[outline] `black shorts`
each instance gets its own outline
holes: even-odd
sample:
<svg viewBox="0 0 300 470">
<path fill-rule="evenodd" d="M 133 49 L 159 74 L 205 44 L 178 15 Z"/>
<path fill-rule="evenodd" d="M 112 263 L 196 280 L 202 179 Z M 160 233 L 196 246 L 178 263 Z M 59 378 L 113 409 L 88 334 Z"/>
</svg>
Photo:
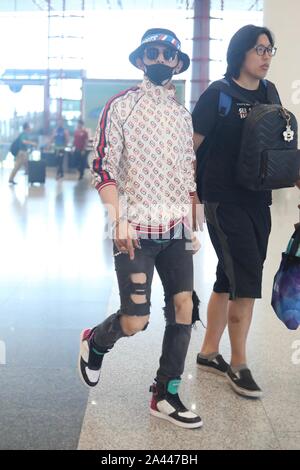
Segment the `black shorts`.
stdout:
<svg viewBox="0 0 300 470">
<path fill-rule="evenodd" d="M 142 316 L 150 314 L 151 296 L 151 290 L 154 268 L 156 268 L 162 283 L 164 289 L 165 303 L 167 308 L 173 296 L 181 292 L 193 292 L 193 253 L 189 239 L 184 238 L 179 238 L 160 243 L 150 240 L 140 240 L 141 249 L 136 248 L 134 260 L 130 260 L 129 255 L 125 253 L 120 254 L 114 244 L 115 267 L 118 280 L 121 305 L 119 310 L 127 315 Z M 142 273 L 146 275 L 146 283 L 139 286 L 145 290 L 147 302 L 142 304 L 136 304 L 131 300 L 131 296 L 134 292 L 134 285 L 131 279 L 131 274 Z"/>
<path fill-rule="evenodd" d="M 229 293 L 231 300 L 238 298 L 261 298 L 261 291 L 263 266 L 266 256 L 269 236 L 271 228 L 271 220 L 270 209 L 267 204 L 263 204 L 256 206 L 244 206 L 236 204 L 226 203 L 205 203 L 205 214 L 210 238 L 216 252 L 219 261 L 217 266 L 216 279 L 213 290 L 218 293 Z"/>
</svg>

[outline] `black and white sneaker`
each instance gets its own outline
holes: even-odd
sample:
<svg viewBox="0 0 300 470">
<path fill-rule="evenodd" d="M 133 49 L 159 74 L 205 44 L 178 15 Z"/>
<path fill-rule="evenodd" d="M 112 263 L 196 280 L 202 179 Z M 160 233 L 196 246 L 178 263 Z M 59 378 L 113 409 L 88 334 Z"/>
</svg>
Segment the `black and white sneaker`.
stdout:
<svg viewBox="0 0 300 470">
<path fill-rule="evenodd" d="M 235 373 L 232 370 L 230 366 L 226 374 L 228 380 L 231 386 L 236 393 L 242 396 L 253 398 L 258 398 L 262 396 L 262 391 L 256 383 L 253 378 L 251 372 L 248 368 L 241 370 Z"/>
<path fill-rule="evenodd" d="M 150 391 L 153 393 L 150 408 L 151 415 L 168 421 L 182 428 L 191 429 L 202 427 L 203 423 L 199 416 L 186 408 L 182 403 L 177 393 L 180 382 L 179 378 L 174 380 L 170 380 L 166 385 L 156 382 L 150 387 Z"/>
<path fill-rule="evenodd" d="M 204 371 L 220 375 L 222 376 L 226 376 L 226 373 L 229 367 L 229 364 L 223 359 L 222 355 L 218 354 L 214 359 L 210 360 L 203 358 L 198 353 L 197 358 L 197 363 L 200 369 L 204 370 Z"/>
<path fill-rule="evenodd" d="M 94 330 L 95 329 L 87 329 L 82 331 L 80 338 L 80 348 L 78 365 L 78 369 L 80 377 L 85 386 L 91 387 L 95 387 L 99 381 L 101 368 L 104 354 L 108 352 L 107 350 L 101 352 L 95 349 L 91 344 L 91 340 Z"/>
</svg>

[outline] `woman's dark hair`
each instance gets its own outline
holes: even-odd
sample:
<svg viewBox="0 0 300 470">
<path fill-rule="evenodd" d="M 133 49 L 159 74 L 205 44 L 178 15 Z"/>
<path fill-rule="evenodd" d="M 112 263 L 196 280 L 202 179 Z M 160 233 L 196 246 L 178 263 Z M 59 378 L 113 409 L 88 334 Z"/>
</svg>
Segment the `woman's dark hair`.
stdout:
<svg viewBox="0 0 300 470">
<path fill-rule="evenodd" d="M 273 48 L 274 44 L 274 38 L 272 33 L 269 29 L 265 27 L 261 27 L 253 25 L 246 25 L 237 31 L 233 36 L 230 41 L 227 52 L 227 70 L 225 76 L 227 79 L 232 77 L 237 79 L 239 77 L 241 68 L 245 60 L 246 53 L 253 48 L 256 44 L 257 40 L 260 35 L 265 34 L 268 38 Z"/>
<path fill-rule="evenodd" d="M 28 122 L 25 122 L 22 127 L 24 132 L 26 130 L 29 129 L 30 126 Z"/>
</svg>

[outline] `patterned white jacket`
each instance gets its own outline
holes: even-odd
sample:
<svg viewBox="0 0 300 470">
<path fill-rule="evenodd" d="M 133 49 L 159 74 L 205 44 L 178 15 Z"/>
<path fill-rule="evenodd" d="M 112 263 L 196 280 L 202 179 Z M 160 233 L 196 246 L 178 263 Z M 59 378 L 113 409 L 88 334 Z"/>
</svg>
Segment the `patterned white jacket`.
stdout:
<svg viewBox="0 0 300 470">
<path fill-rule="evenodd" d="M 195 158 L 192 139 L 193 133 L 191 116 L 184 106 L 180 105 L 175 98 L 175 87 L 168 89 L 161 86 L 155 86 L 145 76 L 143 81 L 139 86 L 128 89 L 111 98 L 101 112 L 95 136 L 93 165 L 92 166 L 93 183 L 98 192 L 108 185 L 116 185 L 122 206 L 122 211 L 126 211 L 128 219 L 137 231 L 147 233 L 164 233 L 182 221 L 190 210 L 191 201 L 190 197 L 195 191 L 193 162 Z"/>
</svg>

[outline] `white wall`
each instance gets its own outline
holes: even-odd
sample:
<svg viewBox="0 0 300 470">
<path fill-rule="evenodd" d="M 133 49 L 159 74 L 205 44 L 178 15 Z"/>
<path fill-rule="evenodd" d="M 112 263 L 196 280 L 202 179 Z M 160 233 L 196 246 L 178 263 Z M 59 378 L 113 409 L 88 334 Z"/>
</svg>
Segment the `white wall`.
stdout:
<svg viewBox="0 0 300 470">
<path fill-rule="evenodd" d="M 299 128 L 300 128 L 300 0 L 264 0 L 264 25 L 272 30 L 275 36 L 275 44 L 278 48 L 277 53 L 273 60 L 271 68 L 267 78 L 275 83 L 280 93 L 283 104 L 297 116 Z"/>
</svg>

